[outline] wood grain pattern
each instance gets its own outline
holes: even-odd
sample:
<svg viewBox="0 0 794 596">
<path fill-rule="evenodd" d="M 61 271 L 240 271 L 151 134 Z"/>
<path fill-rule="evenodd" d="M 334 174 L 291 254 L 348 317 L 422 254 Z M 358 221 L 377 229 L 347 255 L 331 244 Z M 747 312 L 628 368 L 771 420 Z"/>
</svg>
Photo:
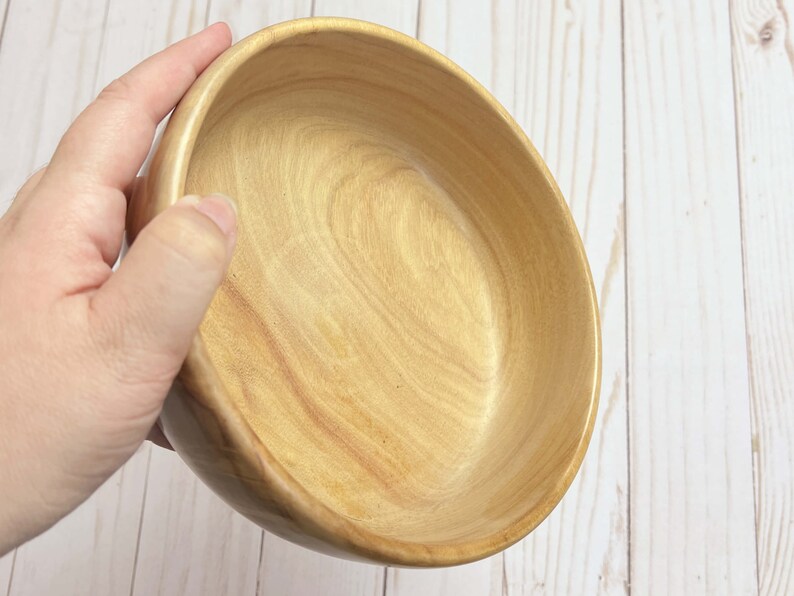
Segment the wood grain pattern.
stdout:
<svg viewBox="0 0 794 596">
<path fill-rule="evenodd" d="M 380 2 L 373 2 L 366 0 L 314 0 L 314 9 L 313 16 L 335 16 L 360 19 L 389 27 L 410 36 L 415 37 L 418 17 L 419 0 L 387 0 Z"/>
<path fill-rule="evenodd" d="M 600 6 L 583 2 L 525 3 L 480 2 L 452 3 L 424 0 L 420 21 L 420 38 L 451 57 L 488 86 L 517 119 L 546 158 L 570 204 L 584 238 L 600 297 L 604 348 L 604 382 L 602 404 L 592 444 L 581 473 L 559 507 L 529 537 L 506 552 L 504 572 L 493 573 L 493 564 L 481 564 L 479 577 L 454 569 L 437 571 L 444 593 L 485 593 L 487 588 L 497 593 L 521 594 L 536 591 L 568 594 L 627 591 L 628 544 L 627 509 L 624 270 L 623 264 L 620 6 L 616 1 Z M 399 593 L 414 594 L 427 580 L 426 574 L 394 569 Z"/>
<path fill-rule="evenodd" d="M 260 0 L 211 0 L 209 16 L 209 22 L 223 21 L 229 24 L 234 34 L 234 40 L 237 41 L 265 27 L 284 21 L 311 16 L 312 0 L 279 0 L 264 2 Z"/>
<path fill-rule="evenodd" d="M 454 61 L 492 92 L 498 92 L 494 87 L 494 65 L 498 63 L 498 68 L 510 71 L 512 54 L 499 51 L 499 62 L 494 61 L 497 40 L 508 41 L 513 39 L 512 31 L 506 30 L 504 22 L 492 20 L 492 6 L 489 0 L 453 3 L 442 0 L 421 0 L 415 34 L 422 41 L 445 55 Z M 390 596 L 408 596 L 424 592 L 441 596 L 494 595 L 503 593 L 503 552 L 492 557 L 462 566 L 428 571 L 394 568 L 387 571 L 386 593 Z M 501 93 L 494 96 L 512 113 L 512 94 Z M 512 3 L 499 3 L 505 10 L 512 11 Z"/>
<path fill-rule="evenodd" d="M 505 592 L 503 554 L 500 553 L 477 562 L 450 568 L 424 570 L 392 568 L 387 569 L 385 594 L 397 596 L 407 596 L 419 594 L 430 594 L 438 596 L 499 596 L 507 593 L 512 594 L 517 592 Z"/>
<path fill-rule="evenodd" d="M 734 0 L 731 5 L 738 148 L 743 226 L 747 329 L 752 396 L 753 450 L 754 455 L 759 587 L 762 594 L 788 594 L 794 592 L 794 427 L 794 295 L 794 201 L 794 30 L 794 1 L 764 1 Z"/>
<path fill-rule="evenodd" d="M 271 533 L 265 533 L 257 594 L 261 596 L 278 595 L 292 595 L 299 596 L 316 594 L 326 596 L 382 596 L 385 568 L 380 566 L 365 564 L 327 556 L 301 547 L 281 539 Z"/>
<path fill-rule="evenodd" d="M 518 3 L 514 14 L 495 13 L 497 32 L 515 30 L 512 53 L 507 46 L 494 51 L 500 62 L 514 55 L 514 72 L 498 67 L 492 76 L 497 92 L 516 103 L 513 112 L 548 163 L 567 199 L 584 241 L 599 296 L 603 344 L 602 398 L 592 442 L 580 473 L 564 499 L 544 523 L 523 542 L 505 553 L 505 589 L 508 594 L 546 593 L 553 594 L 622 594 L 628 592 L 628 495 L 626 395 L 625 264 L 624 258 L 621 19 L 620 2 L 567 1 Z"/>
<path fill-rule="evenodd" d="M 455 66 L 412 39 L 361 21 L 317 19 L 293 22 L 246 39 L 214 63 L 186 95 L 173 114 L 140 194 L 134 196 L 127 220 L 132 237 L 152 217 L 187 192 L 203 194 L 216 190 L 237 197 L 241 212 L 237 249 L 226 279 L 210 307 L 180 375 L 184 391 L 175 391 L 162 412 L 163 430 L 196 473 L 247 516 L 284 537 L 334 554 L 416 566 L 440 566 L 470 561 L 499 551 L 531 530 L 559 500 L 579 466 L 591 432 L 600 376 L 600 345 L 594 292 L 582 246 L 563 198 L 536 153 L 504 111 Z"/>
<path fill-rule="evenodd" d="M 384 573 L 383 568 L 326 556 L 291 544 L 271 534 L 266 534 L 263 541 L 259 574 L 259 594 L 323 594 L 344 596 L 359 594 L 380 594 Z M 212 0 L 209 22 L 223 20 L 229 23 L 236 39 L 240 39 L 265 26 L 295 18 L 310 16 L 313 2 L 309 0 L 292 2 L 264 3 L 248 0 Z M 361 17 L 360 7 L 349 2 L 344 5 L 320 0 L 317 4 L 320 11 L 328 11 L 344 16 Z M 400 23 L 380 12 L 375 20 L 395 28 L 400 28 Z M 406 21 L 405 27 L 410 27 L 411 23 Z"/>
<path fill-rule="evenodd" d="M 297 595 L 327 593 L 341 596 L 374 594 L 381 596 L 383 584 L 388 570 L 380 567 L 319 555 L 309 550 L 298 548 L 269 534 L 265 536 L 261 573 L 260 594 L 276 593 Z M 315 0 L 299 7 L 303 11 L 293 17 L 310 16 L 313 8 L 315 15 L 333 15 L 371 20 L 409 34 L 416 23 L 416 11 L 405 10 L 418 2 L 404 1 L 400 9 L 396 4 L 388 5 L 361 1 Z"/>
<path fill-rule="evenodd" d="M 16 550 L 10 552 L 6 555 L 0 558 L 0 593 L 8 595 L 12 578 L 12 573 L 15 554 Z"/>
<path fill-rule="evenodd" d="M 102 37 L 106 0 L 76 0 L 65 5 L 56 0 L 45 0 L 41 2 L 13 2 L 9 4 L 0 53 L 0 104 L 4 108 L 0 116 L 0 131 L 4 138 L 15 138 L 22 130 L 27 134 L 17 143 L 5 143 L 0 150 L 0 213 L 4 212 L 17 190 L 32 172 L 46 163 L 65 129 L 74 117 L 92 98 L 96 68 L 96 60 Z M 25 69 L 18 68 L 20 63 L 27 65 Z"/>
<path fill-rule="evenodd" d="M 232 510 L 203 485 L 175 454 L 158 448 L 152 448 L 150 473 L 142 522 L 132 595 L 192 596 L 196 594 L 253 594 L 256 588 L 261 531 Z"/>
<path fill-rule="evenodd" d="M 731 75 L 728 5 L 720 1 L 696 2 L 624 3 L 626 183 L 628 252 L 631 448 L 631 583 L 634 590 L 681 594 L 689 593 L 746 594 L 756 592 L 756 555 L 750 451 L 749 393 L 743 311 L 738 196 Z"/>
</svg>

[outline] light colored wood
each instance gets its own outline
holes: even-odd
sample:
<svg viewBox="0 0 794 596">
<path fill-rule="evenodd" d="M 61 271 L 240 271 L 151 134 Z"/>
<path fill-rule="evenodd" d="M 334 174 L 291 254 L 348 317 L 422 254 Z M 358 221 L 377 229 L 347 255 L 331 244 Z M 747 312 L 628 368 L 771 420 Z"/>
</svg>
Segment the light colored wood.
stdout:
<svg viewBox="0 0 794 596">
<path fill-rule="evenodd" d="M 559 507 L 524 541 L 506 551 L 504 573 L 493 573 L 490 565 L 481 564 L 479 577 L 453 569 L 437 571 L 447 593 L 485 594 L 486 589 L 513 594 L 535 591 L 576 594 L 626 592 L 628 575 L 628 508 L 625 376 L 625 331 L 622 196 L 621 19 L 619 2 L 600 3 L 568 2 L 520 4 L 481 2 L 453 3 L 423 0 L 420 22 L 420 39 L 436 47 L 480 79 L 513 114 L 544 155 L 568 199 L 584 239 L 600 298 L 604 347 L 604 382 L 602 403 L 592 443 L 581 472 Z M 423 573 L 394 569 L 396 593 L 415 594 L 427 579 Z"/>
<path fill-rule="evenodd" d="M 287 543 L 278 539 L 272 540 L 269 536 L 265 541 L 262 572 L 262 586 L 282 586 L 291 590 L 281 593 L 304 594 L 316 594 L 338 589 L 340 596 L 348 594 L 368 594 L 374 585 L 378 594 L 387 573 L 394 573 L 374 566 L 328 557 L 319 556 L 312 552 L 290 546 L 289 557 L 278 557 L 280 565 L 267 565 L 267 559 L 276 555 L 272 550 L 282 548 Z M 386 2 L 375 3 L 364 0 L 316 0 L 312 3 L 315 16 L 330 15 L 370 20 L 415 37 L 416 31 L 418 1 Z M 306 568 L 316 569 L 316 573 L 306 574 Z M 289 584 L 282 583 L 285 577 L 289 577 Z M 277 578 L 274 582 L 267 581 L 270 576 Z M 325 578 L 334 578 L 334 582 L 328 582 Z"/>
<path fill-rule="evenodd" d="M 580 473 L 561 503 L 535 532 L 505 553 L 505 588 L 507 594 L 536 593 L 561 594 L 622 594 L 628 592 L 628 494 L 626 396 L 625 274 L 623 208 L 622 68 L 620 1 L 599 2 L 558 0 L 553 2 L 519 3 L 517 13 L 502 15 L 500 31 L 515 27 L 513 54 L 500 50 L 500 62 L 506 54 L 514 56 L 514 74 L 499 66 L 492 78 L 507 100 L 515 100 L 514 114 L 546 160 L 569 203 L 585 244 L 599 297 L 603 340 L 602 399 L 591 444 Z"/>
<path fill-rule="evenodd" d="M 794 594 L 794 425 L 794 215 L 794 44 L 794 3 L 790 0 L 742 1 L 734 0 L 731 5 L 738 147 L 743 225 L 747 328 L 751 375 L 756 511 L 758 544 L 759 586 L 762 594 Z"/>
<path fill-rule="evenodd" d="M 349 561 L 321 554 L 290 543 L 270 533 L 265 534 L 257 595 L 265 596 L 276 595 L 291 596 L 316 595 L 329 596 L 383 596 L 384 567 Z"/>
<path fill-rule="evenodd" d="M 172 471 L 167 479 L 164 474 L 151 474 L 147 485 L 146 506 L 144 510 L 132 595 L 149 596 L 155 595 L 182 596 L 225 594 L 255 594 L 261 531 L 230 509 L 196 479 L 194 474 L 182 464 L 174 453 L 153 447 L 151 470 Z"/>
<path fill-rule="evenodd" d="M 106 0 L 76 0 L 67 4 L 54 0 L 43 0 L 39 2 L 13 2 L 9 5 L 0 54 L 0 106 L 4 107 L 0 115 L 0 132 L 5 139 L 19 139 L 13 143 L 3 143 L 0 147 L 0 213 L 4 212 L 18 189 L 30 174 L 48 161 L 62 134 L 73 118 L 92 99 L 97 56 L 102 36 Z"/>
<path fill-rule="evenodd" d="M 730 34 L 727 2 L 711 1 L 655 4 L 624 2 L 626 181 L 626 206 L 628 230 L 629 396 L 631 423 L 631 586 L 637 592 L 740 594 L 756 593 L 756 555 L 750 451 L 749 393 L 742 295 L 739 205 L 730 50 Z"/>
<path fill-rule="evenodd" d="M 408 596 L 422 594 L 438 596 L 501 596 L 506 593 L 503 588 L 504 572 L 502 553 L 501 553 L 476 562 L 451 568 L 435 569 L 405 569 L 391 568 L 387 569 L 385 593 L 390 596 Z M 521 594 L 518 590 L 509 594 Z"/>
<path fill-rule="evenodd" d="M 314 0 L 314 11 L 313 16 L 335 16 L 360 19 L 389 27 L 407 35 L 415 37 L 417 24 L 419 0 L 386 0 L 379 2 L 374 2 L 367 0 Z"/>
<path fill-rule="evenodd" d="M 210 4 L 209 23 L 223 21 L 229 24 L 233 32 L 235 42 L 267 26 L 293 19 L 311 16 L 312 0 L 275 0 L 264 2 L 260 0 L 212 0 Z"/>
<path fill-rule="evenodd" d="M 384 573 L 383 568 L 318 554 L 308 549 L 296 546 L 271 534 L 266 534 L 263 539 L 258 578 L 258 594 L 303 595 L 315 594 L 349 596 L 376 594 L 381 596 Z M 235 34 L 235 39 L 240 39 L 266 26 L 291 19 L 311 16 L 312 1 L 308 0 L 293 2 L 273 2 L 263 3 L 257 0 L 212 0 L 209 22 L 220 20 L 228 22 Z M 390 21 L 384 24 L 395 26 Z M 325 6 L 321 0 L 320 9 Z"/>
<path fill-rule="evenodd" d="M 336 593 L 340 595 L 374 593 L 380 596 L 385 571 L 375 566 L 319 555 L 311 551 L 295 547 L 271 535 L 267 535 L 265 540 L 260 579 L 261 593 L 305 594 Z M 307 4 L 306 13 L 311 12 L 312 4 L 316 15 L 333 15 L 371 20 L 409 34 L 415 34 L 412 30 L 416 23 L 416 11 L 409 9 L 418 2 L 407 1 L 400 3 L 374 3 L 362 1 L 316 0 Z M 303 14 L 294 16 L 307 16 Z"/>
<path fill-rule="evenodd" d="M 15 550 L 0 558 L 0 593 L 8 596 L 9 589 L 12 578 L 12 572 L 15 553 Z"/>
<path fill-rule="evenodd" d="M 162 415 L 165 434 L 195 471 L 243 513 L 274 532 L 315 548 L 368 560 L 423 566 L 463 563 L 497 552 L 535 527 L 561 497 L 578 468 L 591 433 L 600 376 L 600 347 L 595 294 L 581 243 L 565 203 L 539 157 L 503 109 L 456 66 L 410 38 L 361 21 L 318 19 L 293 22 L 248 38 L 211 65 L 176 108 L 127 219 L 132 237 L 151 217 L 186 193 L 220 191 L 237 198 L 240 208 L 237 249 L 227 277 L 210 308 Z"/>
<path fill-rule="evenodd" d="M 101 57 L 97 73 L 97 91 L 128 70 L 149 56 L 163 49 L 168 45 L 202 29 L 206 23 L 207 0 L 143 0 L 132 3 L 122 0 L 109 0 Z"/>
<path fill-rule="evenodd" d="M 307 549 L 296 546 L 271 534 L 266 534 L 263 540 L 258 582 L 260 594 L 321 594 L 345 596 L 352 594 L 376 594 L 380 596 L 384 573 L 383 568 L 321 555 Z M 261 3 L 255 0 L 214 0 L 211 6 L 210 21 L 223 20 L 229 23 L 238 40 L 266 26 L 291 19 L 311 16 L 312 0 Z M 338 6 L 321 0 L 317 3 L 321 11 L 327 9 L 337 11 L 342 16 L 356 16 L 357 6 Z M 387 19 L 386 25 L 399 28 L 399 23 Z"/>
<path fill-rule="evenodd" d="M 510 43 L 514 40 L 513 30 L 506 30 L 506 22 L 496 17 L 498 8 L 514 17 L 514 4 L 508 3 L 492 4 L 491 0 L 478 0 L 454 3 L 443 0 L 422 0 L 416 24 L 416 33 L 419 39 L 454 61 L 493 93 L 506 109 L 512 113 L 512 93 L 498 93 L 493 84 L 495 78 L 494 70 L 506 71 L 512 77 L 514 54 L 496 49 L 497 40 Z M 410 596 L 423 593 L 444 596 L 476 596 L 501 594 L 504 568 L 503 554 L 499 553 L 486 559 L 458 567 L 433 570 L 389 569 L 387 573 L 386 594 L 390 596 Z"/>
</svg>

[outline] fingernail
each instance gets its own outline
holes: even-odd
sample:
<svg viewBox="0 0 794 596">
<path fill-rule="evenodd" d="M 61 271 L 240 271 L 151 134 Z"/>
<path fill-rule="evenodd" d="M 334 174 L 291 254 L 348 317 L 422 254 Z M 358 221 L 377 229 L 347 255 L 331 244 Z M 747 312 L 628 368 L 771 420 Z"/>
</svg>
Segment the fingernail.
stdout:
<svg viewBox="0 0 794 596">
<path fill-rule="evenodd" d="M 233 234 L 236 228 L 237 212 L 237 206 L 231 198 L 225 195 L 218 193 L 213 193 L 202 198 L 196 197 L 196 201 L 194 204 L 192 194 L 182 199 L 191 204 L 199 211 L 208 217 L 227 235 Z"/>
</svg>

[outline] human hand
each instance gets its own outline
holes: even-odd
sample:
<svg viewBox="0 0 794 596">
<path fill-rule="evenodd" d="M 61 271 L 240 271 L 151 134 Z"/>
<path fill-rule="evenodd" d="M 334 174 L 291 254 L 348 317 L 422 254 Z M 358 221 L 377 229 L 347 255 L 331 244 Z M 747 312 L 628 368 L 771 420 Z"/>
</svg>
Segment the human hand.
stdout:
<svg viewBox="0 0 794 596">
<path fill-rule="evenodd" d="M 136 451 L 155 423 L 168 390 L 185 357 L 194 334 L 228 266 L 235 241 L 235 213 L 231 203 L 222 196 L 187 197 L 162 213 L 141 231 L 116 273 L 111 271 L 122 244 L 127 198 L 152 142 L 156 126 L 177 103 L 201 71 L 231 44 L 229 27 L 219 23 L 156 54 L 107 87 L 67 130 L 49 164 L 29 179 L 0 223 L 0 555 L 43 531 L 82 502 Z"/>
</svg>

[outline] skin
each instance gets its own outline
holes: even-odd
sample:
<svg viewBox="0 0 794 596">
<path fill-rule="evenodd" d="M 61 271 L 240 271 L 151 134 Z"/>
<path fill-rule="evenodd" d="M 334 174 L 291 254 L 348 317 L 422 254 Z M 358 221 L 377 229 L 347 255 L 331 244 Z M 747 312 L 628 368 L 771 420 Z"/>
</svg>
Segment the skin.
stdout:
<svg viewBox="0 0 794 596">
<path fill-rule="evenodd" d="M 128 195 L 152 142 L 156 127 L 205 68 L 232 43 L 227 25 L 217 24 L 156 54 L 113 83 L 76 119 L 61 140 L 48 166 L 33 175 L 19 192 L 8 212 L 0 220 L 0 487 L 0 556 L 37 535 L 78 506 L 135 452 L 153 428 L 169 388 L 182 363 L 201 320 L 225 274 L 235 243 L 236 215 L 232 201 L 220 195 L 186 197 L 159 215 L 140 233 L 115 273 L 111 268 L 120 253 Z"/>
</svg>

